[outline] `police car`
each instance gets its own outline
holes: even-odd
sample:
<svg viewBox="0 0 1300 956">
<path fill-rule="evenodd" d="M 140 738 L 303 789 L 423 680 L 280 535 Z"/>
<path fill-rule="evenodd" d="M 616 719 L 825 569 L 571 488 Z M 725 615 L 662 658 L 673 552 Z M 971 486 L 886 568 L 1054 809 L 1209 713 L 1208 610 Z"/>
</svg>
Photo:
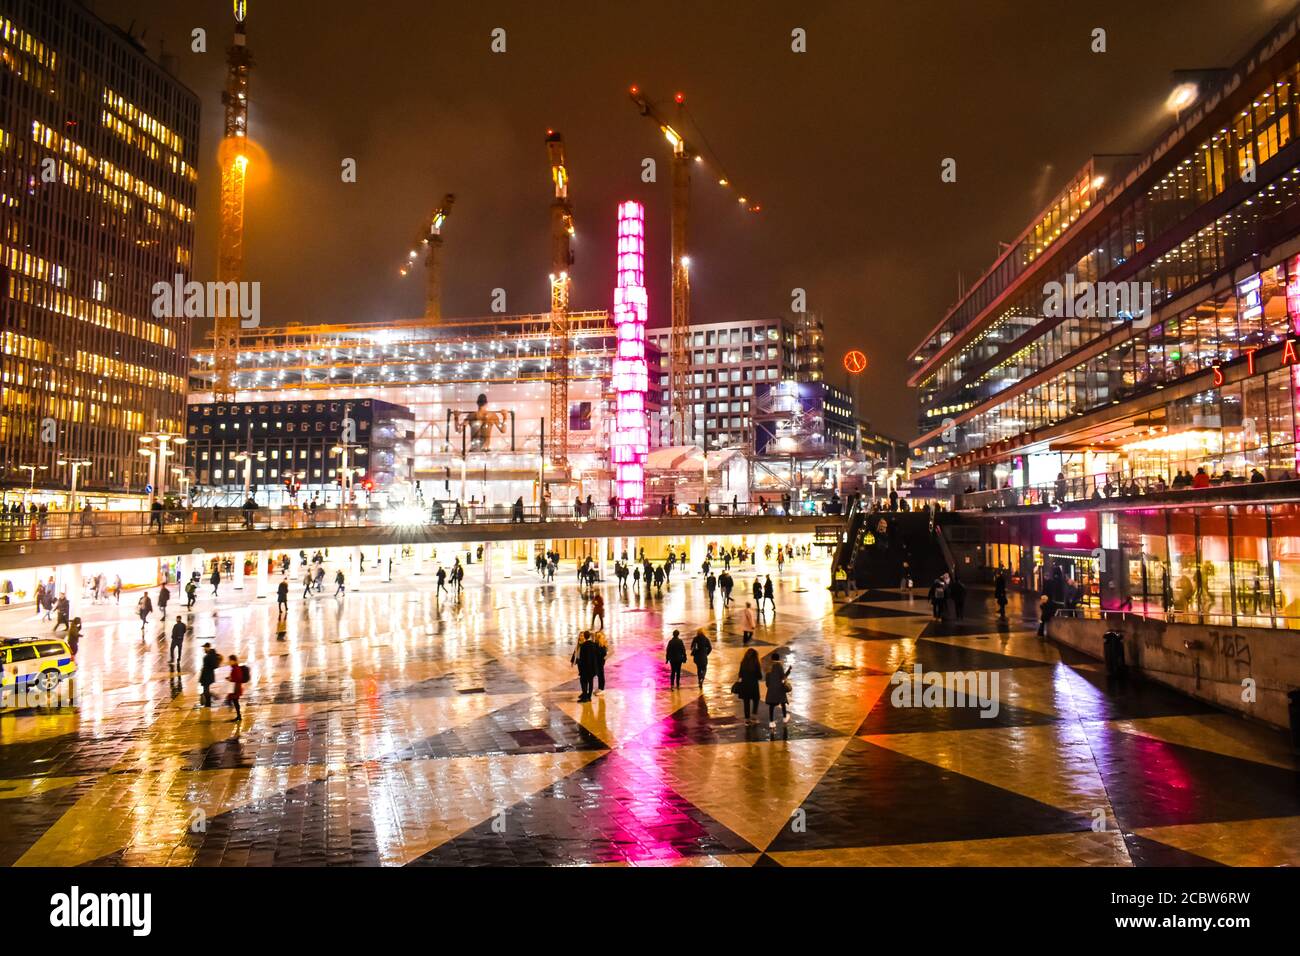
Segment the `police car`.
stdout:
<svg viewBox="0 0 1300 956">
<path fill-rule="evenodd" d="M 76 673 L 76 665 L 68 643 L 58 638 L 25 638 L 0 638 L 0 690 L 6 691 L 23 690 L 33 685 L 46 693 L 53 692 L 63 680 L 71 678 Z"/>
</svg>

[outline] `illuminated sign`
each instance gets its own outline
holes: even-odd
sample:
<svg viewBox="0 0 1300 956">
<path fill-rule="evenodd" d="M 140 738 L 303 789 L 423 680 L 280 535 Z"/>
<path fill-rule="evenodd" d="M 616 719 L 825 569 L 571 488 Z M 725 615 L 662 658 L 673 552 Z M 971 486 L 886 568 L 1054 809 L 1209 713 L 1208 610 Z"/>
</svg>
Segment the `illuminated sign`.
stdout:
<svg viewBox="0 0 1300 956">
<path fill-rule="evenodd" d="M 1044 544 L 1084 550 L 1091 550 L 1097 547 L 1098 533 L 1098 516 L 1094 512 L 1080 514 L 1060 514 L 1045 516 L 1042 524 Z"/>
<path fill-rule="evenodd" d="M 644 281 L 644 211 L 641 202 L 629 201 L 618 206 L 617 271 L 613 317 L 616 341 L 616 352 L 612 369 L 611 383 L 616 396 L 615 426 L 611 444 L 611 458 L 616 470 L 616 493 L 622 514 L 640 514 L 643 508 L 645 488 L 644 467 L 649 445 L 649 430 L 646 411 L 646 399 L 649 387 L 645 345 L 645 331 L 648 314 L 648 299 Z"/>
</svg>

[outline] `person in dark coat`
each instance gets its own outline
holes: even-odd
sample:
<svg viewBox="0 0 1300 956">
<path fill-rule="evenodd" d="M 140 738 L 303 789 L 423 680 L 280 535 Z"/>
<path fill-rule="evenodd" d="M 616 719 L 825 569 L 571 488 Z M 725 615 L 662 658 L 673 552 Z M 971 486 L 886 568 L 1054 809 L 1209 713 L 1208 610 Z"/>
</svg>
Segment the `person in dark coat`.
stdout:
<svg viewBox="0 0 1300 956">
<path fill-rule="evenodd" d="M 670 665 L 670 689 L 680 689 L 681 681 L 681 669 L 687 658 L 686 648 L 678 630 L 674 630 L 671 638 L 667 645 L 665 661 Z"/>
<path fill-rule="evenodd" d="M 693 639 L 690 649 L 691 656 L 696 668 L 699 687 L 703 688 L 708 664 L 708 657 L 712 650 L 712 645 L 703 630 L 699 630 Z"/>
<path fill-rule="evenodd" d="M 77 656 L 82 628 L 82 621 L 80 617 L 73 618 L 65 635 L 70 651 L 73 657 Z"/>
<path fill-rule="evenodd" d="M 170 592 L 166 584 L 167 583 L 163 583 L 160 588 L 157 605 L 160 615 L 165 618 L 167 605 L 170 600 Z"/>
<path fill-rule="evenodd" d="M 575 664 L 578 670 L 581 691 L 578 702 L 587 702 L 591 700 L 593 692 L 593 684 L 597 671 L 599 651 L 589 632 L 583 630 L 579 636 L 577 644 L 571 656 L 571 662 Z"/>
<path fill-rule="evenodd" d="M 289 588 L 287 580 L 282 579 L 277 588 L 277 606 L 278 614 L 287 615 L 288 605 L 287 597 Z"/>
<path fill-rule="evenodd" d="M 62 593 L 58 599 L 56 606 L 56 622 L 53 630 L 57 631 L 59 627 L 68 628 L 71 619 L 70 610 L 70 603 L 66 593 Z"/>
<path fill-rule="evenodd" d="M 788 723 L 789 717 L 787 708 L 788 698 L 788 686 L 787 681 L 790 671 L 781 665 L 779 654 L 774 652 L 771 656 L 769 668 L 765 678 L 766 692 L 765 701 L 769 707 L 769 728 L 775 729 L 775 714 L 777 706 L 781 708 L 784 723 Z"/>
<path fill-rule="evenodd" d="M 747 649 L 740 662 L 737 682 L 739 686 L 739 694 L 744 706 L 744 715 L 747 725 L 757 721 L 760 702 L 760 686 L 763 680 L 763 674 L 757 651 L 752 647 Z"/>
<path fill-rule="evenodd" d="M 963 619 L 964 615 L 965 596 L 966 592 L 965 586 L 961 582 L 959 578 L 954 575 L 949 590 L 953 601 L 955 613 L 955 618 L 959 621 Z"/>
<path fill-rule="evenodd" d="M 216 672 L 221 663 L 220 655 L 212 648 L 211 644 L 205 644 L 199 677 L 199 682 L 202 688 L 200 698 L 201 706 L 210 708 L 212 701 L 210 688 L 216 679 Z"/>
<path fill-rule="evenodd" d="M 1007 579 L 1006 572 L 1000 568 L 995 577 L 995 600 L 999 608 L 999 618 L 1005 620 L 1006 618 L 1006 606 L 1008 601 L 1007 588 Z"/>
<path fill-rule="evenodd" d="M 171 631 L 171 635 L 169 651 L 169 670 L 174 660 L 175 666 L 179 669 L 182 653 L 184 640 L 187 628 L 181 616 L 177 615 Z"/>
<path fill-rule="evenodd" d="M 767 575 L 763 586 L 763 600 L 771 602 L 772 611 L 775 612 L 775 608 L 774 587 L 770 575 Z M 761 601 L 759 607 L 763 607 Z"/>
<path fill-rule="evenodd" d="M 221 575 L 220 570 L 214 562 L 214 567 L 210 579 L 210 583 L 212 587 L 212 593 L 214 597 L 218 595 L 218 590 L 221 579 Z"/>
</svg>

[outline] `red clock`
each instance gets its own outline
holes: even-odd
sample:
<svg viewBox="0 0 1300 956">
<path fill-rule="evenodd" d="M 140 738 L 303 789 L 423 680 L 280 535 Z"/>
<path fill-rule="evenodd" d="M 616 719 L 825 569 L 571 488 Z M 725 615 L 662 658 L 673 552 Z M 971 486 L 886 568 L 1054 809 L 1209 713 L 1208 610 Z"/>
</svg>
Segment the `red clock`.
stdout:
<svg viewBox="0 0 1300 956">
<path fill-rule="evenodd" d="M 843 362 L 844 368 L 849 372 L 853 374 L 861 373 L 867 366 L 867 357 L 862 351 L 854 349 L 847 352 L 844 357 Z"/>
</svg>

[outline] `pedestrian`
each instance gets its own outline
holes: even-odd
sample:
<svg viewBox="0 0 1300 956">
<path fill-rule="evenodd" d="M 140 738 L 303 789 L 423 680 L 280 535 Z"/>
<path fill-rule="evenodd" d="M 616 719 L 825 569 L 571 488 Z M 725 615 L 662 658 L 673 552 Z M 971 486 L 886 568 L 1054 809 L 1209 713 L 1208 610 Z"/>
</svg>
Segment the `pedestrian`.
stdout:
<svg viewBox="0 0 1300 956">
<path fill-rule="evenodd" d="M 60 594 L 56 607 L 56 622 L 52 631 L 56 631 L 61 627 L 68 628 L 71 619 L 70 610 L 70 602 L 67 596 L 66 592 Z"/>
<path fill-rule="evenodd" d="M 670 665 L 670 689 L 680 689 L 681 683 L 681 668 L 687 657 L 686 649 L 678 630 L 673 630 L 671 638 L 667 645 L 665 661 Z"/>
<path fill-rule="evenodd" d="M 214 562 L 214 565 L 212 573 L 210 577 L 210 582 L 212 586 L 212 596 L 215 597 L 218 595 L 218 590 L 221 579 L 221 574 L 217 562 Z"/>
<path fill-rule="evenodd" d="M 305 601 L 309 597 L 312 589 L 312 576 L 310 570 L 304 572 L 303 583 L 304 587 L 302 597 Z"/>
<path fill-rule="evenodd" d="M 787 706 L 790 689 L 788 679 L 790 671 L 781 665 L 779 653 L 774 652 L 771 656 L 769 668 L 765 680 L 766 690 L 765 701 L 769 708 L 769 718 L 768 727 L 773 730 L 776 726 L 775 719 L 776 707 L 780 706 L 783 716 L 783 723 L 789 723 L 789 716 Z"/>
<path fill-rule="evenodd" d="M 950 594 L 953 600 L 956 620 L 961 621 L 964 615 L 965 596 L 966 592 L 965 586 L 961 582 L 959 578 L 954 575 L 951 582 L 949 589 Z"/>
<path fill-rule="evenodd" d="M 709 572 L 705 580 L 705 586 L 708 598 L 710 609 L 714 606 L 715 593 L 717 589 L 717 579 L 715 575 Z"/>
<path fill-rule="evenodd" d="M 612 650 L 604 631 L 600 630 L 595 633 L 595 642 L 597 649 L 597 654 L 595 664 L 596 687 L 595 692 L 596 696 L 602 695 L 605 689 L 605 667 L 607 659 L 611 655 Z"/>
<path fill-rule="evenodd" d="M 593 692 L 593 682 L 595 678 L 597 669 L 596 665 L 599 654 L 598 649 L 589 631 L 584 630 L 579 634 L 578 641 L 571 656 L 571 662 L 577 666 L 580 684 L 580 696 L 577 702 L 590 702 Z"/>
<path fill-rule="evenodd" d="M 191 578 L 185 585 L 184 589 L 187 597 L 187 610 L 193 609 L 196 602 L 197 592 L 197 583 Z"/>
<path fill-rule="evenodd" d="M 998 605 L 999 611 L 999 619 L 1006 620 L 1006 607 L 1008 599 L 1006 575 L 1004 569 L 999 569 L 996 575 L 995 582 L 995 600 Z"/>
<path fill-rule="evenodd" d="M 946 590 L 942 575 L 933 581 L 929 591 L 928 597 L 932 607 L 933 617 L 935 621 L 941 620 L 942 616 L 943 607 L 946 600 Z"/>
<path fill-rule="evenodd" d="M 66 640 L 72 655 L 75 658 L 78 652 L 79 642 L 82 630 L 82 621 L 80 616 L 72 619 L 69 627 L 65 635 Z"/>
<path fill-rule="evenodd" d="M 157 606 L 161 616 L 165 619 L 167 606 L 170 600 L 170 592 L 165 582 L 161 585 L 158 597 Z"/>
<path fill-rule="evenodd" d="M 708 665 L 708 657 L 712 650 L 711 642 L 702 629 L 698 631 L 691 643 L 690 654 L 696 668 L 698 687 L 703 688 Z"/>
<path fill-rule="evenodd" d="M 288 605 L 287 598 L 289 587 L 287 581 L 282 578 L 277 587 L 277 606 L 279 615 L 287 615 Z"/>
<path fill-rule="evenodd" d="M 597 618 L 600 622 L 600 626 L 599 630 L 603 632 L 605 625 L 604 613 L 605 609 L 605 603 L 602 595 L 598 593 L 592 597 L 591 620 L 591 626 L 593 630 L 597 630 L 596 625 Z"/>
<path fill-rule="evenodd" d="M 174 662 L 178 670 L 180 666 L 184 640 L 187 628 L 181 616 L 177 615 L 171 631 L 171 637 L 169 651 L 169 670 Z"/>
<path fill-rule="evenodd" d="M 211 692 L 211 685 L 216 681 L 216 672 L 221 662 L 220 656 L 212 647 L 211 643 L 205 643 L 199 678 L 199 682 L 201 686 L 200 705 L 204 707 L 210 708 L 212 703 Z"/>
<path fill-rule="evenodd" d="M 113 587 L 113 592 L 115 600 L 115 603 L 120 604 L 120 599 L 123 588 L 122 581 L 120 575 L 116 575 Z"/>
<path fill-rule="evenodd" d="M 335 578 L 336 588 L 335 597 L 345 594 L 345 578 L 344 573 L 341 569 L 337 571 Z"/>
<path fill-rule="evenodd" d="M 756 622 L 755 613 L 750 602 L 748 600 L 741 612 L 742 644 L 747 644 L 753 639 L 756 626 Z"/>
<path fill-rule="evenodd" d="M 242 721 L 241 700 L 244 686 L 250 679 L 249 667 L 240 663 L 236 655 L 229 655 L 228 662 L 230 669 L 229 678 L 232 688 L 226 698 L 226 705 L 234 707 L 235 715 L 231 722 Z"/>
<path fill-rule="evenodd" d="M 774 586 L 770 574 L 765 577 L 763 589 L 763 601 L 771 601 L 771 607 L 774 614 L 775 611 Z"/>
<path fill-rule="evenodd" d="M 150 615 L 153 609 L 152 602 L 147 592 L 142 594 L 137 604 L 137 613 L 141 620 L 141 629 L 143 634 Z"/>
<path fill-rule="evenodd" d="M 744 706 L 744 717 L 747 725 L 758 721 L 760 698 L 760 686 L 763 680 L 763 672 L 756 649 L 751 647 L 746 650 L 740 662 L 737 680 L 732 690 L 741 698 Z"/>
</svg>

